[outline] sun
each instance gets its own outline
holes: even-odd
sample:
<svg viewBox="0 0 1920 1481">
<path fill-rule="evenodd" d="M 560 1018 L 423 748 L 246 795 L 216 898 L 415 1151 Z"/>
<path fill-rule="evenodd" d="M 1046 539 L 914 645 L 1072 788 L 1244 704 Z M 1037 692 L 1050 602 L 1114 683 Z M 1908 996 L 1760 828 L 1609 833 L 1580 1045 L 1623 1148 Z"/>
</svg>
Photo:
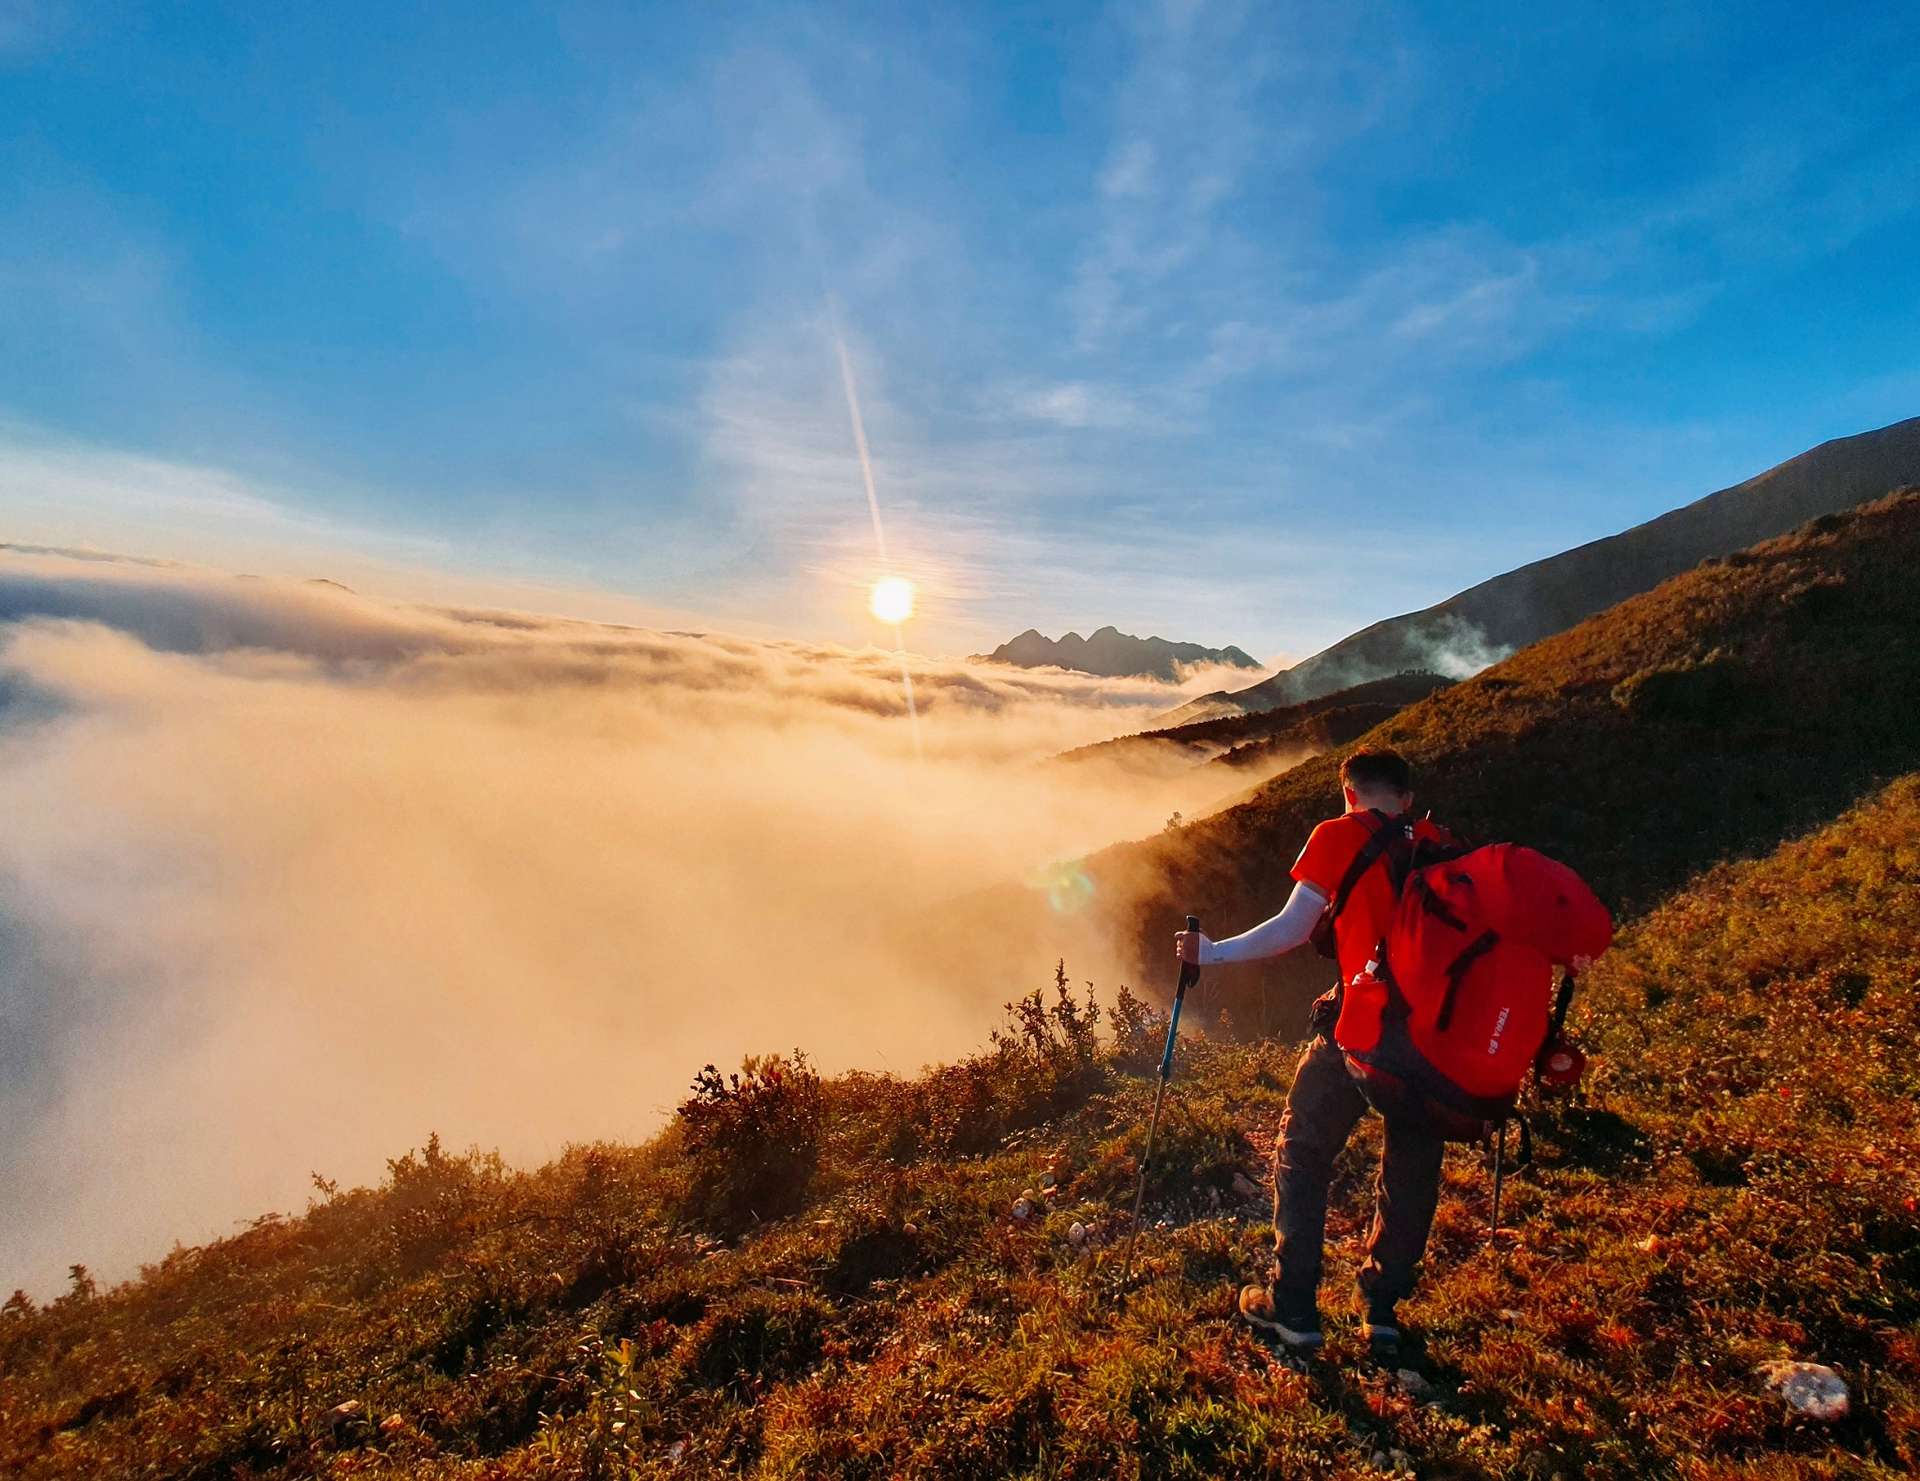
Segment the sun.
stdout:
<svg viewBox="0 0 1920 1481">
<path fill-rule="evenodd" d="M 872 615 L 883 623 L 898 626 L 914 615 L 915 585 L 905 577 L 889 576 L 876 581 L 871 588 L 869 605 Z"/>
</svg>

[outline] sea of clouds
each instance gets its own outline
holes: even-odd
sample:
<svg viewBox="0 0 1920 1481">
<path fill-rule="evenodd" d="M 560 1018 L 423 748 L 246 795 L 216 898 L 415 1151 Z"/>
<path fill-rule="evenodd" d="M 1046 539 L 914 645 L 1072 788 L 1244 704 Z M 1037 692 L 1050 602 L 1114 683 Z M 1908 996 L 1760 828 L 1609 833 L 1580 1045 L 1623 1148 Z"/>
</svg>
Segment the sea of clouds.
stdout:
<svg viewBox="0 0 1920 1481">
<path fill-rule="evenodd" d="M 1074 919 L 1055 864 L 1219 802 L 1251 779 L 1199 771 L 1168 777 L 1039 764 L 1054 751 L 1135 728 L 1183 696 L 1164 685 L 710 634 L 666 633 L 515 613 L 414 608 L 367 600 L 330 583 L 262 580 L 120 559 L 0 547 L 0 1286 L 48 1294 L 75 1260 L 111 1276 L 262 1212 L 303 1207 L 312 1172 L 362 1182 L 431 1131 L 530 1163 L 575 1140 L 643 1137 L 662 1122 L 701 1063 L 798 1045 L 825 1066 L 913 1070 L 977 1046 L 1007 998 L 1048 979 L 1054 955 L 1111 987 L 1112 958 Z M 1057 931 L 1003 931 L 982 893 L 1012 881 L 1055 891 Z"/>
</svg>

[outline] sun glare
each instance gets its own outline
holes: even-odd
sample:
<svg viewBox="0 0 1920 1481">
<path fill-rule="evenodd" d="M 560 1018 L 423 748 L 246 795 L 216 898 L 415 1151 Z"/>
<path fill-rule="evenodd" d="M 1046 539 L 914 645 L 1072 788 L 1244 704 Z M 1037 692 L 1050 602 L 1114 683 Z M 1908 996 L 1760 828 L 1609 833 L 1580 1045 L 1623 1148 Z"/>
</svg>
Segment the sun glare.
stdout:
<svg viewBox="0 0 1920 1481">
<path fill-rule="evenodd" d="M 902 577 L 890 576 L 876 581 L 871 589 L 869 605 L 872 616 L 889 625 L 901 625 L 913 615 L 915 592 L 914 583 Z"/>
</svg>

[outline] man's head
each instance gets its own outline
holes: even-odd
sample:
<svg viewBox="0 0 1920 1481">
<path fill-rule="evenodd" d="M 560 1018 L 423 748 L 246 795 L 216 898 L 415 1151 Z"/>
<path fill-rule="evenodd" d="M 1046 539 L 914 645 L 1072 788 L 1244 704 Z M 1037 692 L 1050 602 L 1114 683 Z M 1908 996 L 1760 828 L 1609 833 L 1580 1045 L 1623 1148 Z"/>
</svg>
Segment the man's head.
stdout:
<svg viewBox="0 0 1920 1481">
<path fill-rule="evenodd" d="M 1349 811 L 1377 808 L 1394 816 L 1405 812 L 1412 806 L 1411 770 L 1407 762 L 1395 751 L 1382 747 L 1363 747 L 1349 755 L 1342 763 L 1340 773 L 1346 805 Z"/>
</svg>

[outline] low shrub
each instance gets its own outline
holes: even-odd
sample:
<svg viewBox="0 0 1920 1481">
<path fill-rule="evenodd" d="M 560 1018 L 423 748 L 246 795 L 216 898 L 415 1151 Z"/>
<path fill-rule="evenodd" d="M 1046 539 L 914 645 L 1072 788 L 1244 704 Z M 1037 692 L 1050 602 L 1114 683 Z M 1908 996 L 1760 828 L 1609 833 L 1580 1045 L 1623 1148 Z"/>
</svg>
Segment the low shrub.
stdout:
<svg viewBox="0 0 1920 1481">
<path fill-rule="evenodd" d="M 825 1108 L 821 1082 L 802 1052 L 747 1057 L 740 1071 L 725 1077 L 709 1063 L 693 1081 L 691 1096 L 676 1109 L 687 1165 L 683 1210 L 692 1217 L 724 1233 L 737 1233 L 757 1221 L 783 1216 L 802 1206 L 818 1163 Z"/>
</svg>

